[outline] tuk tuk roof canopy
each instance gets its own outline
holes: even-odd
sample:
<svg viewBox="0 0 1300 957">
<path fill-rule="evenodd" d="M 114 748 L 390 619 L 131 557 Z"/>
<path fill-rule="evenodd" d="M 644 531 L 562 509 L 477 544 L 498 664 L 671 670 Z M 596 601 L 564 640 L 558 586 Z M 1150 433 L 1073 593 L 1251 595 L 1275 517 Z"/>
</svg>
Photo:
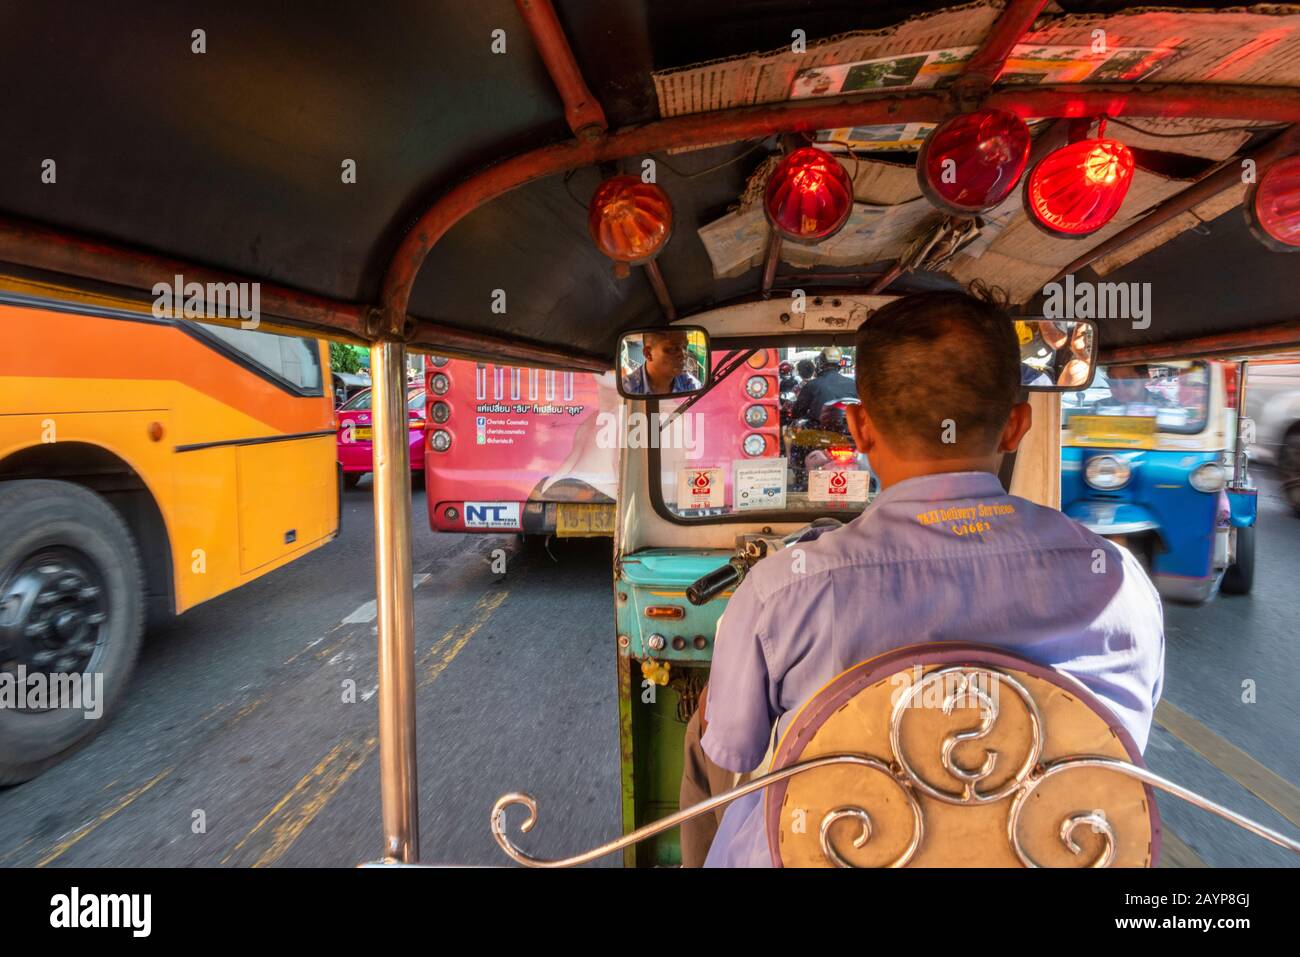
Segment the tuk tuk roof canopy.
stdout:
<svg viewBox="0 0 1300 957">
<path fill-rule="evenodd" d="M 1239 207 L 1248 185 L 1242 171 L 1300 151 L 1300 6 L 1132 8 L 1120 2 L 824 3 L 741 0 L 711 6 L 685 0 L 487 0 L 465 5 L 399 0 L 366 10 L 344 3 L 318 3 L 307 18 L 273 5 L 173 3 L 139 17 L 63 0 L 8 11 L 0 61 L 9 138 L 0 158 L 0 295 L 19 302 L 59 301 L 148 311 L 155 283 L 257 281 L 267 327 L 301 329 L 360 342 L 396 334 L 416 348 L 463 356 L 595 370 L 609 368 L 619 332 L 793 289 L 896 293 L 984 280 L 1035 312 L 1048 282 L 1072 274 L 1078 282 L 1146 283 L 1146 314 L 1099 317 L 1108 354 L 1133 358 L 1208 350 L 1223 354 L 1300 346 L 1295 259 L 1257 243 Z M 1113 222 L 1084 239 L 1051 239 L 1031 224 L 1016 199 L 972 221 L 948 221 L 919 192 L 914 152 L 936 122 L 977 106 L 1001 108 L 1031 121 L 1036 157 L 1062 141 L 1070 120 L 1108 116 L 1107 134 L 1133 147 L 1138 165 L 1129 194 Z M 853 176 L 855 227 L 819 246 L 771 245 L 756 195 L 782 146 L 811 140 L 836 153 Z M 587 200 L 608 174 L 651 170 L 673 204 L 674 233 L 655 263 L 620 280 L 587 234 Z"/>
</svg>

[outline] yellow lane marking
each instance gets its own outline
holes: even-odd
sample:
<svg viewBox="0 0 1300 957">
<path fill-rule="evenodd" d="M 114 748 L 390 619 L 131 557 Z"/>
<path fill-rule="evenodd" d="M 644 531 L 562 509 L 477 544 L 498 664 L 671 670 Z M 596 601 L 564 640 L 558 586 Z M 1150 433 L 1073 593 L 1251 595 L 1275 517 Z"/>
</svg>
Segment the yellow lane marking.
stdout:
<svg viewBox="0 0 1300 957">
<path fill-rule="evenodd" d="M 263 867 L 274 864 L 285 854 L 344 784 L 377 749 L 378 738 L 370 737 L 358 747 L 355 740 L 337 745 L 310 771 L 297 782 L 221 861 L 225 865 L 261 831 L 270 835 L 269 845 L 259 854 L 252 867 Z M 451 629 L 440 638 L 423 657 L 421 664 L 426 668 L 420 687 L 425 687 L 437 678 L 505 600 L 509 593 L 505 590 L 481 597 L 474 607 L 475 617 L 464 630 Z"/>
<path fill-rule="evenodd" d="M 337 744 L 320 762 L 298 781 L 222 860 L 225 865 L 256 835 L 266 827 L 271 841 L 253 863 L 252 867 L 266 867 L 278 861 L 342 786 L 377 748 L 378 738 L 372 736 L 359 744 L 353 739 Z"/>
<path fill-rule="evenodd" d="M 1165 699 L 1158 704 L 1154 720 L 1165 729 L 1247 790 L 1276 810 L 1293 824 L 1300 826 L 1300 789 L 1263 765 L 1246 752 L 1220 736 Z"/>
<path fill-rule="evenodd" d="M 438 639 L 423 657 L 420 665 L 426 669 L 418 686 L 426 687 L 440 675 L 467 643 L 481 628 L 509 595 L 506 589 L 481 597 L 476 604 L 474 611 L 477 616 L 458 636 L 455 628 L 451 629 Z"/>
<path fill-rule="evenodd" d="M 1160 868 L 1205 868 L 1209 866 L 1196 854 L 1194 850 L 1166 825 L 1162 825 L 1162 843 Z"/>
<path fill-rule="evenodd" d="M 68 837 L 58 843 L 37 862 L 36 867 L 44 867 L 62 855 L 98 827 L 135 801 L 140 796 L 148 791 L 172 772 L 173 768 L 167 768 L 139 787 L 129 792 L 104 811 L 95 819 L 83 825 Z"/>
</svg>

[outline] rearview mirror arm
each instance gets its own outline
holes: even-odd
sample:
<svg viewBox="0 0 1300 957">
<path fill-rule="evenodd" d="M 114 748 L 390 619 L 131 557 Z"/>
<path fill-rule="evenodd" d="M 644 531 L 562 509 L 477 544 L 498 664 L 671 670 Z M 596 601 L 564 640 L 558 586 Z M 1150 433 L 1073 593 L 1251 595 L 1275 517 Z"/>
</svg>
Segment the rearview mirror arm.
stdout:
<svg viewBox="0 0 1300 957">
<path fill-rule="evenodd" d="M 758 349 L 751 349 L 747 351 L 737 351 L 729 354 L 722 362 L 711 378 L 707 387 L 702 391 L 691 396 L 684 401 L 661 426 L 661 431 L 667 428 L 699 400 L 710 392 L 750 358 L 757 353 Z"/>
</svg>

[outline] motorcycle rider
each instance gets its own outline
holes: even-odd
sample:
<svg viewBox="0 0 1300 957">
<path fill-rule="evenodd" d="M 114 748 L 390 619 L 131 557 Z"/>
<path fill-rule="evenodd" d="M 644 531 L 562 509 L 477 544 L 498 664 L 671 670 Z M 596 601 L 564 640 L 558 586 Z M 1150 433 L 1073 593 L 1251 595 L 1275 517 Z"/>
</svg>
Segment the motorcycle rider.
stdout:
<svg viewBox="0 0 1300 957">
<path fill-rule="evenodd" d="M 800 380 L 794 373 L 794 365 L 786 359 L 779 364 L 779 393 L 795 392 L 799 389 Z"/>
<path fill-rule="evenodd" d="M 793 408 L 792 416 L 795 421 L 802 419 L 818 420 L 823 406 L 828 402 L 849 397 L 856 397 L 856 387 L 853 379 L 840 373 L 842 353 L 839 347 L 829 346 L 822 350 L 815 360 L 816 374 L 812 380 L 804 383 Z"/>
</svg>

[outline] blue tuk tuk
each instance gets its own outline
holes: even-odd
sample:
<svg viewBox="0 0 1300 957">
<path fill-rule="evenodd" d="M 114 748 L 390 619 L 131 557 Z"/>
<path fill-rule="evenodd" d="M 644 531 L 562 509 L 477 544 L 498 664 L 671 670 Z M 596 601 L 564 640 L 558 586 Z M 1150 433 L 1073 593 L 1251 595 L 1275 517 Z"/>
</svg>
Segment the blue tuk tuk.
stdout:
<svg viewBox="0 0 1300 957">
<path fill-rule="evenodd" d="M 1126 545 L 1145 564 L 1162 596 L 1178 601 L 1203 602 L 1220 590 L 1235 594 L 1249 593 L 1253 582 L 1257 491 L 1249 479 L 1241 429 L 1242 369 L 1222 361 L 1191 360 L 1109 366 L 1098 370 L 1090 388 L 1062 396 L 1061 509 L 1096 533 Z"/>
</svg>

